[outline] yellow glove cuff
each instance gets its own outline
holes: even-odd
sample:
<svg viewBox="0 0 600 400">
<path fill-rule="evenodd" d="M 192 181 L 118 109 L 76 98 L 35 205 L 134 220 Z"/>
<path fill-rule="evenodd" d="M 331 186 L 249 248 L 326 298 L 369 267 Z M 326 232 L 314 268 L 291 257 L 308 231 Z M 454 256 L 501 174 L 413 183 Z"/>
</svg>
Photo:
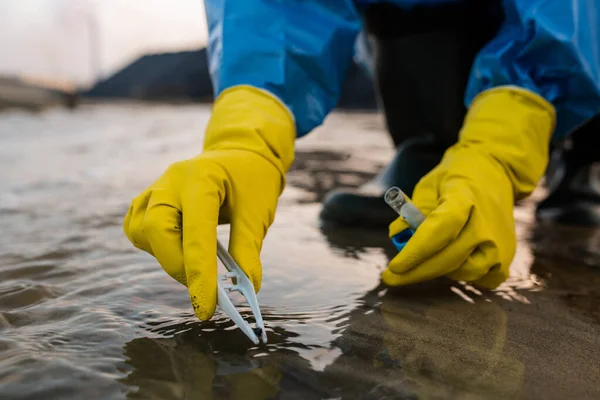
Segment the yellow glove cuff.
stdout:
<svg viewBox="0 0 600 400">
<path fill-rule="evenodd" d="M 475 147 L 496 159 L 504 168 L 513 186 L 515 198 L 520 199 L 533 191 L 544 172 L 548 162 L 550 140 L 555 129 L 556 113 L 552 104 L 540 96 L 526 89 L 510 86 L 503 86 L 484 91 L 473 100 L 459 136 L 459 145 Z"/>
<path fill-rule="evenodd" d="M 222 92 L 215 101 L 211 117 L 206 130 L 204 145 L 204 150 L 246 150 L 259 154 L 269 161 L 281 172 L 282 176 L 288 171 L 294 159 L 294 146 L 296 135 L 293 115 L 285 105 L 273 95 L 266 91 L 245 85 L 240 85 L 228 89 Z"/>
</svg>

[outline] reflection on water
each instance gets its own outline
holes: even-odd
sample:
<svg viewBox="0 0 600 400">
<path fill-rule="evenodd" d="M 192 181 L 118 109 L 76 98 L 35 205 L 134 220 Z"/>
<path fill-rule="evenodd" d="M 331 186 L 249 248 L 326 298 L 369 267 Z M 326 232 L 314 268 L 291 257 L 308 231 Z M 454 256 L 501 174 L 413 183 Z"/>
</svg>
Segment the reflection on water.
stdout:
<svg viewBox="0 0 600 400">
<path fill-rule="evenodd" d="M 385 232 L 341 230 L 318 224 L 319 200 L 332 187 L 357 185 L 376 172 L 391 152 L 377 115 L 333 115 L 323 128 L 298 143 L 298 157 L 263 251 L 264 281 L 260 296 L 269 338 L 268 346 L 255 346 L 220 312 L 209 322 L 199 322 L 192 313 L 185 289 L 166 275 L 153 258 L 134 249 L 122 234 L 121 221 L 131 199 L 171 163 L 198 154 L 209 110 L 198 106 L 87 105 L 73 114 L 60 110 L 34 115 L 12 112 L 0 114 L 0 293 L 0 392 L 3 398 L 266 399 L 359 399 L 600 398 L 599 358 L 600 338 L 600 259 L 597 230 L 536 225 L 532 219 L 533 201 L 523 203 L 516 211 L 519 245 L 510 280 L 494 293 L 442 279 L 398 290 L 380 287 L 379 274 L 394 253 Z M 225 238 L 226 226 L 218 231 Z"/>
</svg>

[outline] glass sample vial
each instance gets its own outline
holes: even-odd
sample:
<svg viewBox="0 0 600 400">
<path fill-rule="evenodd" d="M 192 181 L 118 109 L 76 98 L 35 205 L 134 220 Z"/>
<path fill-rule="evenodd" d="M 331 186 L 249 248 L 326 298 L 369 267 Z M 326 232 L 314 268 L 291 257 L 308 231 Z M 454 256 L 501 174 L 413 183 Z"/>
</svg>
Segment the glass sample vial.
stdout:
<svg viewBox="0 0 600 400">
<path fill-rule="evenodd" d="M 412 203 L 401 189 L 395 186 L 388 189 L 384 195 L 385 202 L 391 207 L 402 217 L 407 221 L 413 230 L 416 230 L 420 224 L 424 221 L 425 215 Z"/>
</svg>

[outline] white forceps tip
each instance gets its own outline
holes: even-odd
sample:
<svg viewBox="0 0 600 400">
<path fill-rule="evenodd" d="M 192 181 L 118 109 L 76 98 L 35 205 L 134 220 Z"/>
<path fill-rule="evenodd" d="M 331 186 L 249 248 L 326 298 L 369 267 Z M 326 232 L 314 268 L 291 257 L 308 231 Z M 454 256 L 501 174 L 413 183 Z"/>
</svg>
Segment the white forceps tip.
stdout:
<svg viewBox="0 0 600 400">
<path fill-rule="evenodd" d="M 250 339 L 257 346 L 261 341 L 266 344 L 267 342 L 267 336 L 254 287 L 251 281 L 231 256 L 218 239 L 217 241 L 217 254 L 219 258 L 228 271 L 226 274 L 219 276 L 218 283 L 218 295 L 217 304 L 225 313 Z M 252 328 L 248 322 L 243 319 L 226 293 L 230 291 L 238 291 L 245 297 L 251 309 L 255 319 L 255 329 Z M 235 284 L 228 283 L 227 280 L 233 278 L 237 279 Z M 255 332 L 260 332 L 260 338 Z"/>
</svg>

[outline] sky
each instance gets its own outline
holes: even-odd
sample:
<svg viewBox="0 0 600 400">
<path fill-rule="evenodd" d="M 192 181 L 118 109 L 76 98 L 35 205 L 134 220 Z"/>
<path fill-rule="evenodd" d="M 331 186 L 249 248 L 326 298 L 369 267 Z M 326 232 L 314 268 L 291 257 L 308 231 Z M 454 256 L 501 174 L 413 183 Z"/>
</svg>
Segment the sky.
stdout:
<svg viewBox="0 0 600 400">
<path fill-rule="evenodd" d="M 207 43 L 207 30 L 203 0 L 0 0 L 0 75 L 14 75 L 60 82 L 71 82 L 80 86 L 88 86 L 99 77 L 106 77 L 142 54 L 155 52 L 201 48 Z"/>
</svg>

